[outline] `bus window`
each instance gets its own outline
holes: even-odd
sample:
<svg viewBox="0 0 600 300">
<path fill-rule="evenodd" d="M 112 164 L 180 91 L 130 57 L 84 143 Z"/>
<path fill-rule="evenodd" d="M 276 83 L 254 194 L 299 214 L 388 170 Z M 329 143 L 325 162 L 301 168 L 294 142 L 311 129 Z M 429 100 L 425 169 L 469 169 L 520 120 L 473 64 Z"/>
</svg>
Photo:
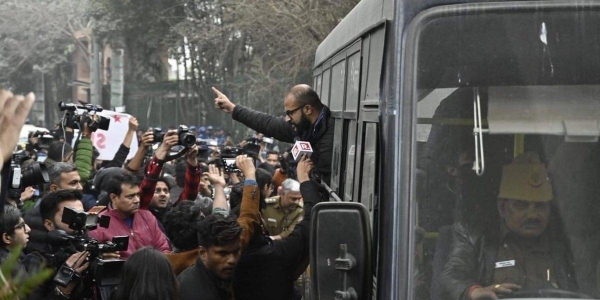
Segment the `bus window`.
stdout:
<svg viewBox="0 0 600 300">
<path fill-rule="evenodd" d="M 346 99 L 345 111 L 356 112 L 358 108 L 359 89 L 360 83 L 360 55 L 361 57 L 360 51 L 351 55 L 348 59 L 348 77 Z"/>
<path fill-rule="evenodd" d="M 572 10 L 542 10 L 465 13 L 460 10 L 429 15 L 416 20 L 407 43 L 417 49 L 414 67 L 413 102 L 417 103 L 414 176 L 416 190 L 413 194 L 414 220 L 413 293 L 414 299 L 478 299 L 492 295 L 519 298 L 531 297 L 535 292 L 537 298 L 580 297 L 598 297 L 600 250 L 599 220 L 600 204 L 596 197 L 600 191 L 600 150 L 598 143 L 600 132 L 600 100 L 597 96 L 600 89 L 600 41 L 587 28 L 600 28 L 600 15 L 596 12 Z M 474 120 L 480 118 L 484 128 L 483 139 L 474 139 Z M 476 160 L 486 168 L 480 177 L 474 170 Z"/>
<path fill-rule="evenodd" d="M 329 101 L 330 83 L 330 79 L 331 69 L 328 69 L 323 72 L 322 77 L 322 91 L 320 96 L 321 100 L 324 105 L 329 106 Z"/>
<path fill-rule="evenodd" d="M 315 91 L 319 94 L 320 98 L 322 94 L 322 89 L 321 91 L 322 85 L 322 77 L 323 76 L 319 75 L 315 78 L 315 86 L 316 90 Z"/>
<path fill-rule="evenodd" d="M 346 167 L 345 174 L 344 201 L 353 201 L 353 191 L 354 177 L 356 176 L 355 171 L 356 144 L 357 122 L 356 120 L 345 120 L 345 125 L 349 128 L 347 129 L 348 135 L 347 134 L 346 155 L 346 161 L 345 165 Z"/>
<path fill-rule="evenodd" d="M 369 211 L 371 214 L 375 205 L 375 184 L 377 181 L 377 154 L 378 147 L 377 142 L 377 123 L 365 123 L 366 131 L 364 141 L 364 149 L 362 167 L 361 194 L 361 201 Z"/>
<path fill-rule="evenodd" d="M 330 102 L 331 104 L 330 109 L 334 112 L 338 111 L 342 111 L 343 107 L 344 100 L 345 82 L 346 65 L 345 60 L 340 61 L 332 67 L 331 90 L 331 96 Z"/>
</svg>

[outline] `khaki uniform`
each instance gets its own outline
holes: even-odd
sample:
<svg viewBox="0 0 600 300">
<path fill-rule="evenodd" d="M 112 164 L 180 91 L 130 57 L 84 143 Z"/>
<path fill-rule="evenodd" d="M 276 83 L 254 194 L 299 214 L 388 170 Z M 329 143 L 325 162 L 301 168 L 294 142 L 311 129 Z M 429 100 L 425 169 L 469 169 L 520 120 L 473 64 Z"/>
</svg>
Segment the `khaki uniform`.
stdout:
<svg viewBox="0 0 600 300">
<path fill-rule="evenodd" d="M 280 196 L 276 196 L 265 199 L 266 204 L 266 208 L 262 210 L 262 216 L 266 223 L 267 229 L 269 231 L 269 235 L 274 236 L 279 235 L 283 238 L 287 237 L 293 230 L 296 225 L 302 220 L 303 214 L 303 209 L 301 204 L 293 211 L 287 214 L 284 211 L 281 207 Z"/>
</svg>

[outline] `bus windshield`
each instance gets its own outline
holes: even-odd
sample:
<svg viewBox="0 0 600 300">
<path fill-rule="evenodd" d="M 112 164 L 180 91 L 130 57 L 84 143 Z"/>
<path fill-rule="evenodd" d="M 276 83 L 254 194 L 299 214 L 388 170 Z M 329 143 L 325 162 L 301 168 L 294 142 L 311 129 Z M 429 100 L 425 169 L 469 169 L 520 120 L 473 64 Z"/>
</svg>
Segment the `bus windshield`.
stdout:
<svg viewBox="0 0 600 300">
<path fill-rule="evenodd" d="M 600 176 L 600 150 L 597 143 L 600 132 L 600 41 L 598 34 L 600 19 L 597 8 L 580 6 L 557 9 L 534 8 L 487 11 L 483 9 L 440 9 L 426 17 L 418 18 L 412 41 L 415 48 L 414 71 L 410 79 L 417 108 L 414 203 L 416 208 L 413 292 L 415 299 L 486 299 L 496 297 L 525 298 L 563 298 L 598 297 L 600 246 L 600 204 L 598 200 Z"/>
</svg>

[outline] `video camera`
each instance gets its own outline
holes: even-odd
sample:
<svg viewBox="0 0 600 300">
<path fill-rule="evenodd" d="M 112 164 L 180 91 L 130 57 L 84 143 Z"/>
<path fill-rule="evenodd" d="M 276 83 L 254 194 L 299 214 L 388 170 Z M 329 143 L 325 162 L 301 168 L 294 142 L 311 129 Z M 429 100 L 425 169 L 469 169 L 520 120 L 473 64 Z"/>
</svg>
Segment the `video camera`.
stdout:
<svg viewBox="0 0 600 300">
<path fill-rule="evenodd" d="M 188 127 L 184 125 L 180 125 L 177 130 L 178 140 L 178 144 L 186 148 L 192 147 L 196 142 L 196 138 L 193 134 L 189 133 Z M 156 128 L 153 130 L 154 138 L 154 142 L 163 142 L 165 134 L 160 128 Z"/>
<path fill-rule="evenodd" d="M 86 230 L 93 230 L 99 225 L 102 227 L 107 228 L 110 222 L 110 217 L 106 216 L 100 216 L 97 214 L 106 208 L 102 206 L 98 206 L 91 209 L 88 213 L 68 207 L 64 208 L 61 222 L 69 225 L 69 228 L 75 230 L 74 234 L 70 235 L 61 230 L 50 231 L 47 235 L 46 240 L 49 244 L 57 246 L 62 250 L 58 252 L 65 254 L 61 262 L 74 253 L 72 249 L 80 252 L 85 251 L 89 252 L 89 257 L 90 267 L 82 276 L 82 277 L 99 286 L 108 286 L 118 284 L 120 271 L 125 261 L 118 259 L 113 259 L 107 260 L 100 258 L 101 253 L 105 253 L 128 250 L 129 236 L 114 236 L 110 242 L 100 243 L 96 240 L 86 235 Z M 73 269 L 63 264 L 54 278 L 55 282 L 62 286 L 68 285 L 76 276 Z"/>
<path fill-rule="evenodd" d="M 263 141 L 262 140 L 254 137 L 251 137 L 246 139 L 246 143 L 243 148 L 243 152 L 247 155 L 256 158 L 260 155 L 260 151 L 261 145 L 259 144 Z"/>
<path fill-rule="evenodd" d="M 32 151 L 36 149 L 40 149 L 47 150 L 52 142 L 56 140 L 58 138 L 57 137 L 49 132 L 37 130 L 37 131 L 30 133 L 30 138 L 36 138 L 38 139 L 36 144 L 32 144 L 28 139 L 25 150 L 26 149 L 28 151 Z"/>
<path fill-rule="evenodd" d="M 96 115 L 100 118 L 94 119 L 92 116 L 99 112 L 103 111 L 102 106 L 90 104 L 78 105 L 71 103 L 59 102 L 59 111 L 65 111 L 62 126 L 74 129 L 83 129 L 82 123 L 87 124 L 88 128 L 93 132 L 99 129 L 108 130 L 110 123 L 110 119 L 102 116 Z M 83 110 L 84 112 L 80 114 L 78 110 Z"/>
<path fill-rule="evenodd" d="M 24 168 L 21 168 L 22 163 L 31 158 L 23 151 L 21 151 L 12 155 L 11 163 L 10 164 L 8 192 L 8 198 L 17 202 L 17 206 L 21 209 L 22 205 L 20 200 L 21 194 L 25 189 L 26 187 L 39 185 L 50 182 L 46 166 L 38 162 L 33 163 Z"/>
</svg>

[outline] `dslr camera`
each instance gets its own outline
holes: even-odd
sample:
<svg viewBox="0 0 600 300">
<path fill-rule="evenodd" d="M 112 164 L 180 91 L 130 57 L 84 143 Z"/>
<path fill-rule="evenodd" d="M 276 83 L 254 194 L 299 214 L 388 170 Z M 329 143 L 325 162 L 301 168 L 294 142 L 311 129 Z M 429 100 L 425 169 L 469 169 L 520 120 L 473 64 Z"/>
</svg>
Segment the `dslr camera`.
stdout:
<svg viewBox="0 0 600 300">
<path fill-rule="evenodd" d="M 104 110 L 100 105 L 87 104 L 83 105 L 78 105 L 71 103 L 59 102 L 59 110 L 65 112 L 62 125 L 69 128 L 76 129 L 83 129 L 83 123 L 87 124 L 88 128 L 93 132 L 99 129 L 104 130 L 109 130 L 110 120 L 111 119 L 95 114 Z M 98 116 L 98 120 L 93 118 L 94 114 Z M 81 109 L 84 113 L 78 113 Z"/>
<path fill-rule="evenodd" d="M 184 125 L 180 125 L 177 130 L 178 140 L 178 144 L 186 148 L 191 147 L 196 144 L 196 137 L 190 133 L 188 127 Z M 154 138 L 154 142 L 163 142 L 165 134 L 160 128 L 154 128 L 153 131 Z"/>
</svg>

